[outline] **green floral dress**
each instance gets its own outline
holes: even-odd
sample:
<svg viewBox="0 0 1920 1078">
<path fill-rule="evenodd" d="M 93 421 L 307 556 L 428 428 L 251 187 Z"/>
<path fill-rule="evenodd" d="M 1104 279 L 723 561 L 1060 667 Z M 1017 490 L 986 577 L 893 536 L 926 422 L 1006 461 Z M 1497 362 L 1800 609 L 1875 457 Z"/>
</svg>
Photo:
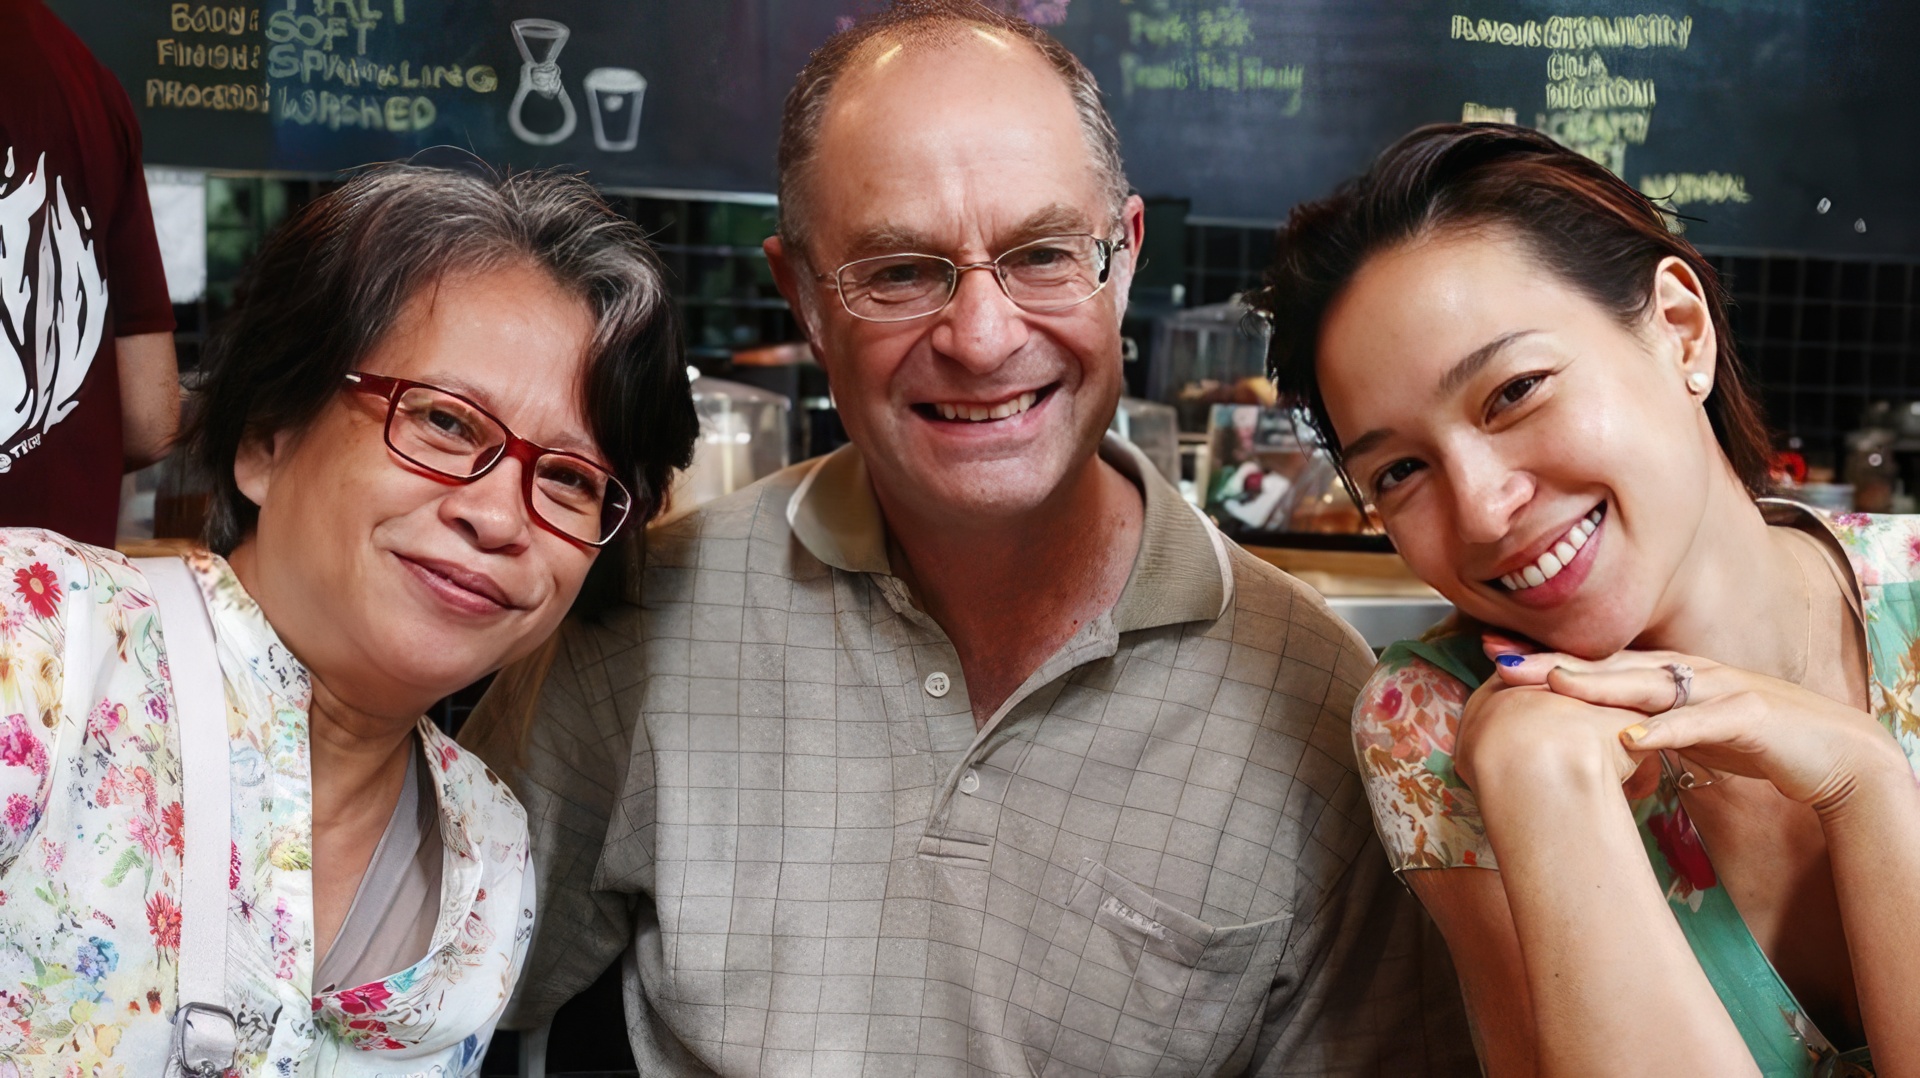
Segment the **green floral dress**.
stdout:
<svg viewBox="0 0 1920 1078">
<path fill-rule="evenodd" d="M 1473 794 L 1454 774 L 1451 755 L 1466 697 L 1493 671 L 1476 635 L 1442 630 L 1425 639 L 1394 644 L 1356 700 L 1352 727 L 1356 753 L 1378 831 L 1396 870 L 1498 866 Z M 1634 815 L 1652 867 L 1685 936 L 1765 1076 L 1870 1076 L 1873 1072 L 1867 1048 L 1839 1053 L 1817 1029 L 1772 966 L 1726 893 L 1668 775 L 1652 794 L 1634 803 Z M 1870 659 L 1870 705 L 1920 774 L 1920 517 L 1851 514 L 1829 519 L 1804 509 L 1770 509 L 1777 524 L 1796 514 L 1821 520 L 1847 553 L 1860 594 Z"/>
</svg>

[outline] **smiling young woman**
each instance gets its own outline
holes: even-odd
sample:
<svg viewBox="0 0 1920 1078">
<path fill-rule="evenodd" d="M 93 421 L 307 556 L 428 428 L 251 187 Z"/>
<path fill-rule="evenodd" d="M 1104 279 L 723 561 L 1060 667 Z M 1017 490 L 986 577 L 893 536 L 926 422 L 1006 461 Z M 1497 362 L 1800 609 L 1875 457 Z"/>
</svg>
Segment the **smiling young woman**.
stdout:
<svg viewBox="0 0 1920 1078">
<path fill-rule="evenodd" d="M 1766 500 L 1768 437 L 1737 360 L 1716 275 L 1651 202 L 1600 166 L 1525 128 L 1478 124 L 1427 127 L 1410 134 L 1328 199 L 1293 210 L 1257 304 L 1274 320 L 1273 375 L 1305 405 L 1359 497 L 1373 506 L 1407 563 L 1461 612 L 1427 638 L 1393 646 L 1356 703 L 1353 737 L 1377 823 L 1390 856 L 1448 937 L 1490 1074 L 1824 1074 L 1920 1072 L 1920 730 L 1911 705 L 1920 635 L 1920 519 L 1820 515 Z"/>
</svg>

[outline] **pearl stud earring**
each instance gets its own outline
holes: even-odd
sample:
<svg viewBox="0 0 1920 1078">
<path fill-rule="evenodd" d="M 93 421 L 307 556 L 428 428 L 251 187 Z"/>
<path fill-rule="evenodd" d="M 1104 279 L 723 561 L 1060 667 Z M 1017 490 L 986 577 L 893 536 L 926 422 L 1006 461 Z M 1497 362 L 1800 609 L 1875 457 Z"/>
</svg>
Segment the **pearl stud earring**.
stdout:
<svg viewBox="0 0 1920 1078">
<path fill-rule="evenodd" d="M 1711 378 L 1705 371 L 1694 371 L 1687 376 L 1686 382 L 1691 393 L 1697 396 L 1705 396 L 1711 386 Z"/>
</svg>

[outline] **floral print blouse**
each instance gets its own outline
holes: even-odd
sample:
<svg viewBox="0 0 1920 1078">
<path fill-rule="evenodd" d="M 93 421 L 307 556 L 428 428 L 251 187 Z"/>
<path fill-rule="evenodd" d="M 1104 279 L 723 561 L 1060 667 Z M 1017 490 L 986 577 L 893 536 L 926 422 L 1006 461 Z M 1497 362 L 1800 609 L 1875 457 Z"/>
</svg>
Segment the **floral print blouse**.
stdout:
<svg viewBox="0 0 1920 1078">
<path fill-rule="evenodd" d="M 175 703 L 168 658 L 146 577 L 122 556 L 42 531 L 0 529 L 0 1078 L 35 1075 L 143 1078 L 161 1073 L 176 1003 L 183 840 Z M 424 719 L 417 732 L 434 774 L 445 851 L 437 923 L 426 958 L 382 980 L 315 995 L 313 930 L 307 672 L 286 649 L 223 559 L 202 551 L 187 559 L 209 605 L 226 696 L 231 740 L 232 804 L 226 1004 L 239 1021 L 238 1076 L 466 1075 L 475 1073 L 523 959 L 534 916 L 525 814 L 503 783 Z"/>
<path fill-rule="evenodd" d="M 1452 753 L 1464 702 L 1491 671 L 1476 635 L 1442 627 L 1427 638 L 1392 645 L 1356 701 L 1352 730 L 1360 769 L 1380 836 L 1396 871 L 1433 868 L 1498 867 L 1473 795 L 1453 772 Z M 1632 807 L 1649 860 L 1688 941 L 1766 1076 L 1840 1076 L 1873 1074 L 1867 1049 L 1838 1053 L 1809 1019 L 1773 968 L 1723 888 L 1669 776 Z M 1827 528 L 1846 553 L 1859 591 L 1870 659 L 1870 705 L 1920 773 L 1920 516 L 1843 515 L 1830 520 L 1804 507 L 1769 501 L 1765 506 L 1771 523 Z"/>
</svg>

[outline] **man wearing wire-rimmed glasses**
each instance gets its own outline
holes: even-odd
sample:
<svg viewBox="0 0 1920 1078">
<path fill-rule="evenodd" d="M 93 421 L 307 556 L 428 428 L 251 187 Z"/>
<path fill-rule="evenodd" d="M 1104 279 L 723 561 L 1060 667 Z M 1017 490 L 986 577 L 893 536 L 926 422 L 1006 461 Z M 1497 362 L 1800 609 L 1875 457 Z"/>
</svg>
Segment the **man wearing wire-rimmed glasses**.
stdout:
<svg viewBox="0 0 1920 1078">
<path fill-rule="evenodd" d="M 1145 226 L 1091 75 L 1044 32 L 966 0 L 915 0 L 830 39 L 800 75 L 782 123 L 780 233 L 765 244 L 774 273 L 825 369 L 852 446 L 781 473 L 650 534 L 643 609 L 569 634 L 554 661 L 515 783 L 533 818 L 543 912 L 513 1021 L 536 1026 L 624 951 L 630 1038 L 643 1075 L 1475 1074 L 1451 973 L 1410 897 L 1390 878 L 1354 774 L 1347 713 L 1373 656 L 1306 588 L 1223 540 L 1133 448 L 1104 435 L 1123 388 L 1119 329 Z"/>
</svg>

